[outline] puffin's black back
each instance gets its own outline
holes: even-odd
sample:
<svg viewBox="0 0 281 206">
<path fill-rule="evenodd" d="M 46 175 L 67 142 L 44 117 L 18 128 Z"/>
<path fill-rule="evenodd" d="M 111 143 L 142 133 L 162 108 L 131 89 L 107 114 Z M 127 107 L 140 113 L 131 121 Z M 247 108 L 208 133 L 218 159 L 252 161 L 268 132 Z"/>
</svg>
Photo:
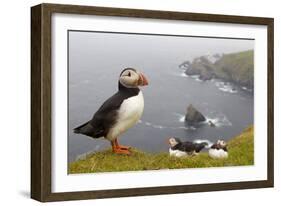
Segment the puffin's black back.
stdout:
<svg viewBox="0 0 281 206">
<path fill-rule="evenodd" d="M 215 143 L 216 144 L 214 144 L 210 147 L 213 149 L 218 149 L 216 150 L 223 149 L 226 153 L 228 151 L 226 147 L 222 147 Z"/>
<path fill-rule="evenodd" d="M 205 148 L 205 146 L 209 144 L 205 143 L 207 142 L 197 143 L 187 141 L 185 142 L 181 142 L 170 149 L 174 150 L 178 150 L 188 152 L 192 152 L 194 151 L 198 153 L 199 152 L 204 148 Z"/>
<path fill-rule="evenodd" d="M 140 91 L 139 88 L 128 88 L 124 86 L 119 82 L 119 91 L 116 93 L 102 104 L 102 105 L 94 115 L 92 119 L 89 121 L 81 125 L 74 129 L 74 133 L 78 133 L 86 135 L 95 138 L 103 137 L 107 136 L 107 134 L 110 128 L 114 126 L 114 125 L 117 121 L 118 115 L 118 111 L 120 107 L 124 100 L 134 96 L 138 95 L 139 91 Z"/>
<path fill-rule="evenodd" d="M 195 143 L 195 152 L 199 153 L 197 152 L 199 152 L 209 144 L 205 142 L 201 142 L 203 143 Z"/>
</svg>

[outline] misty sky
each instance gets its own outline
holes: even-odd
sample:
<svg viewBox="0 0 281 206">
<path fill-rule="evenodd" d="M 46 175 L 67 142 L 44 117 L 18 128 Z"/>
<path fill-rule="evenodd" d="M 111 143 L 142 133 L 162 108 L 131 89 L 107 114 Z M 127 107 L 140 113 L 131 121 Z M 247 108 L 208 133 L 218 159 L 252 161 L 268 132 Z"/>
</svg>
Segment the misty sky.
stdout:
<svg viewBox="0 0 281 206">
<path fill-rule="evenodd" d="M 81 61 L 89 61 L 89 59 L 94 59 L 96 65 L 105 67 L 120 66 L 120 68 L 126 67 L 129 65 L 137 67 L 140 65 L 145 66 L 145 62 L 158 61 L 162 61 L 162 63 L 174 61 L 173 62 L 178 65 L 184 61 L 189 60 L 202 55 L 220 53 L 229 53 L 252 49 L 254 48 L 254 40 L 250 40 L 213 38 L 185 37 L 165 36 L 147 35 L 125 34 L 100 33 L 90 32 L 79 32 L 71 31 L 69 34 L 69 42 L 71 42 L 71 47 L 76 50 L 75 55 L 79 55 Z M 124 65 L 120 64 L 120 59 L 124 59 Z M 73 65 L 76 68 L 81 69 L 81 62 L 80 63 L 80 68 Z M 163 58 L 159 59 L 160 52 L 162 57 Z"/>
</svg>

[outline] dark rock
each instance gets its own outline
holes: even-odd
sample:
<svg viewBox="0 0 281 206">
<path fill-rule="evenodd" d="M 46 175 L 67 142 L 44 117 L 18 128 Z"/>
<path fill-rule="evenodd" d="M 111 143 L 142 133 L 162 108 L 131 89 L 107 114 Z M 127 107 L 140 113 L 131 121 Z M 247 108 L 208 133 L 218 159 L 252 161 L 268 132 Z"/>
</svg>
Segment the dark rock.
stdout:
<svg viewBox="0 0 281 206">
<path fill-rule="evenodd" d="M 198 123 L 206 121 L 206 119 L 198 110 L 194 108 L 192 104 L 190 104 L 187 109 L 187 114 L 186 112 L 185 119 L 186 123 L 191 125 L 198 124 Z"/>
<path fill-rule="evenodd" d="M 185 74 L 190 75 L 199 75 L 199 79 L 203 81 L 211 80 L 214 76 L 215 75 L 213 66 L 205 57 L 195 58 L 194 60 L 187 68 L 185 72 Z"/>
<path fill-rule="evenodd" d="M 190 61 L 186 61 L 179 65 L 180 68 L 188 68 L 190 65 L 191 64 Z"/>
<path fill-rule="evenodd" d="M 190 66 L 189 68 L 185 70 L 185 74 L 188 75 L 200 75 L 200 70 L 199 70 L 195 68 Z"/>
<path fill-rule="evenodd" d="M 212 56 L 218 60 L 222 57 L 222 54 L 217 54 L 219 53 L 215 54 Z"/>
<path fill-rule="evenodd" d="M 212 72 L 209 72 L 205 70 L 206 71 L 202 71 L 199 77 L 200 80 L 204 81 L 211 80 L 214 76 Z"/>
<path fill-rule="evenodd" d="M 208 123 L 210 127 L 216 127 L 216 125 L 210 120 L 209 119 Z"/>
</svg>

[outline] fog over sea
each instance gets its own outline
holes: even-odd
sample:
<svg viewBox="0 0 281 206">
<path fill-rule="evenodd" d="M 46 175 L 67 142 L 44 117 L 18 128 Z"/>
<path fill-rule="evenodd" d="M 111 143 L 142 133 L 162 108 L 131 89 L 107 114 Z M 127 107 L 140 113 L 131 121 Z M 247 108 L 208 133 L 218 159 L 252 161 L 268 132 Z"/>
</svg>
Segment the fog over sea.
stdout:
<svg viewBox="0 0 281 206">
<path fill-rule="evenodd" d="M 132 67 L 137 69 L 145 74 L 149 81 L 149 85 L 142 88 L 145 104 L 144 113 L 140 121 L 119 138 L 120 143 L 134 147 L 144 151 L 150 152 L 169 151 L 166 142 L 167 137 L 172 136 L 191 141 L 196 140 L 206 140 L 213 142 L 220 138 L 227 140 L 240 133 L 244 128 L 253 123 L 254 119 L 253 115 L 254 105 L 253 94 L 244 89 L 218 79 L 202 82 L 195 76 L 188 76 L 184 74 L 184 70 L 179 68 L 180 63 L 203 55 L 214 54 L 230 53 L 254 49 L 254 40 L 247 40 L 185 37 L 145 35 L 84 32 L 77 32 L 71 31 L 69 35 L 69 102 L 68 109 L 69 125 L 68 154 L 70 163 L 80 155 L 89 152 L 98 151 L 110 146 L 109 142 L 103 139 L 95 139 L 82 135 L 73 133 L 73 128 L 91 119 L 93 115 L 107 98 L 113 95 L 118 89 L 118 77 L 123 68 Z M 198 128 L 186 126 L 184 120 L 186 109 L 190 103 L 217 126 L 211 127 L 204 123 Z"/>
</svg>

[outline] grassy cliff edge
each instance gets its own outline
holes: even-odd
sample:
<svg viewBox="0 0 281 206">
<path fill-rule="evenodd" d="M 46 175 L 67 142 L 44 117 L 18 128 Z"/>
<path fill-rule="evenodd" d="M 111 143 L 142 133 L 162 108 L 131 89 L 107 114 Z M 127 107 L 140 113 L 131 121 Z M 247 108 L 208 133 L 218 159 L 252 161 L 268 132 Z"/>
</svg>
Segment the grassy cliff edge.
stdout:
<svg viewBox="0 0 281 206">
<path fill-rule="evenodd" d="M 254 84 L 254 50 L 248 50 L 244 51 L 235 53 L 223 54 L 219 59 L 214 62 L 210 61 L 207 56 L 203 56 L 195 58 L 192 62 L 185 62 L 178 66 L 186 68 L 185 73 L 188 75 L 199 75 L 199 79 L 203 80 L 203 81 L 212 79 L 213 78 L 217 78 L 226 81 L 234 83 L 238 85 L 246 87 L 253 90 Z"/>
<path fill-rule="evenodd" d="M 132 151 L 132 155 L 128 156 L 113 154 L 110 149 L 94 153 L 87 155 L 85 159 L 80 160 L 70 163 L 69 168 L 69 174 L 84 173 L 105 172 L 128 171 L 150 170 L 169 169 L 191 168 L 214 167 L 231 166 L 254 165 L 254 127 L 250 126 L 239 135 L 231 139 L 228 143 L 229 158 L 220 160 L 211 159 L 206 152 L 201 153 L 197 156 L 180 158 L 170 157 L 168 153 L 157 153 L 155 154 L 143 152 L 133 148 Z"/>
</svg>

